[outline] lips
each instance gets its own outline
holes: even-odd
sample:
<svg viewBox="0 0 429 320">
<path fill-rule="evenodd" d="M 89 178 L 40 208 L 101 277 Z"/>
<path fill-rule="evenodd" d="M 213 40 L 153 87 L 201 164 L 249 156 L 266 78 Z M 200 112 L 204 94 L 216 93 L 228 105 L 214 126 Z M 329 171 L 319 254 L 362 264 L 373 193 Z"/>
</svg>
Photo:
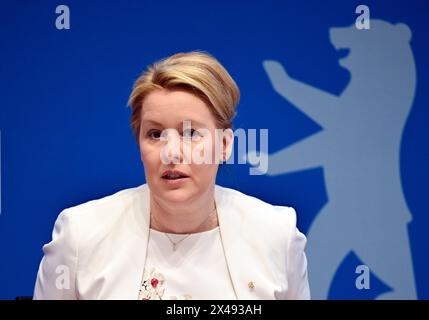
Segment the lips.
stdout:
<svg viewBox="0 0 429 320">
<path fill-rule="evenodd" d="M 186 178 L 189 176 L 180 171 L 176 170 L 167 170 L 166 172 L 165 170 L 161 177 L 162 178 L 168 180 L 176 180 Z"/>
</svg>

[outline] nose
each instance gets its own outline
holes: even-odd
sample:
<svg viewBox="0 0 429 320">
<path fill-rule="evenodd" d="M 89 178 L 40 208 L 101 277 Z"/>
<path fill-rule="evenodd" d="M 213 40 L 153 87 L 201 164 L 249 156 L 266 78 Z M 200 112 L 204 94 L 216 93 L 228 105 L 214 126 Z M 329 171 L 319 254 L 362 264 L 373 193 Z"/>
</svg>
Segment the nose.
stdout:
<svg viewBox="0 0 429 320">
<path fill-rule="evenodd" d="M 172 163 L 177 164 L 181 162 L 182 158 L 181 142 L 180 135 L 176 132 L 170 132 L 165 135 L 166 144 L 163 147 L 161 151 L 161 160 L 164 164 L 168 164 Z"/>
</svg>

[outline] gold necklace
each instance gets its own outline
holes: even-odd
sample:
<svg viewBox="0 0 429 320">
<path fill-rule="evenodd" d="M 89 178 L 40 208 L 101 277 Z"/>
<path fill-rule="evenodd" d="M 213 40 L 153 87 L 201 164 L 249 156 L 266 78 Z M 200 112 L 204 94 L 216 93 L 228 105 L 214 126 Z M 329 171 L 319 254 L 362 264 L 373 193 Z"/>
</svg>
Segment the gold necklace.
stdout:
<svg viewBox="0 0 429 320">
<path fill-rule="evenodd" d="M 176 251 L 177 245 L 190 236 L 192 233 L 185 235 L 187 236 L 183 238 L 177 242 L 175 242 L 171 239 L 167 233 L 163 232 L 163 233 L 168 239 L 172 245 L 173 251 Z M 197 229 L 203 225 L 206 221 L 208 221 L 211 216 L 212 216 L 213 212 L 217 211 L 216 201 L 215 203 L 214 201 L 214 207 L 215 207 L 208 216 L 196 229 Z M 151 216 L 155 222 L 159 225 L 160 225 L 158 221 L 155 217 L 155 216 L 151 214 Z"/>
</svg>

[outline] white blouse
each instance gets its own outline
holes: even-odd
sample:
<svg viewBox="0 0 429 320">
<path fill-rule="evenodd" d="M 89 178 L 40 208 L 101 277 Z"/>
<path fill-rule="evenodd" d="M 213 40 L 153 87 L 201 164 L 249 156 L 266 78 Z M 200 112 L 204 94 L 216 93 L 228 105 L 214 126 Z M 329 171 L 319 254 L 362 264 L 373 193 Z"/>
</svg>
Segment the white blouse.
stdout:
<svg viewBox="0 0 429 320">
<path fill-rule="evenodd" d="M 233 300 L 237 299 L 232 283 L 225 256 L 220 233 L 219 226 L 210 230 L 189 235 L 168 233 L 168 238 L 165 233 L 150 228 L 148 248 L 144 271 L 139 295 L 139 299 L 150 300 L 198 299 L 203 300 Z M 172 241 L 177 244 L 174 251 Z"/>
</svg>

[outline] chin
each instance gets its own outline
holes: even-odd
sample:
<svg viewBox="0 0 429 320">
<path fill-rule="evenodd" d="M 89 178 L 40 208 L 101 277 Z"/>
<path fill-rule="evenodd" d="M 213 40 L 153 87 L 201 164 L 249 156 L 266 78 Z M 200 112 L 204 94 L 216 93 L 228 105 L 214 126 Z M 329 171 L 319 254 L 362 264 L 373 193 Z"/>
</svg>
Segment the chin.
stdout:
<svg viewBox="0 0 429 320">
<path fill-rule="evenodd" d="M 349 63 L 348 59 L 344 58 L 345 59 L 340 59 L 338 63 L 339 63 L 339 65 L 345 69 L 349 70 Z"/>
<path fill-rule="evenodd" d="M 195 194 L 188 188 L 183 187 L 177 188 L 170 188 L 162 186 L 158 191 L 158 195 L 165 200 L 175 202 L 184 202 L 190 199 Z"/>
</svg>

